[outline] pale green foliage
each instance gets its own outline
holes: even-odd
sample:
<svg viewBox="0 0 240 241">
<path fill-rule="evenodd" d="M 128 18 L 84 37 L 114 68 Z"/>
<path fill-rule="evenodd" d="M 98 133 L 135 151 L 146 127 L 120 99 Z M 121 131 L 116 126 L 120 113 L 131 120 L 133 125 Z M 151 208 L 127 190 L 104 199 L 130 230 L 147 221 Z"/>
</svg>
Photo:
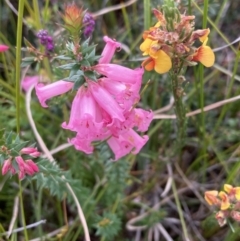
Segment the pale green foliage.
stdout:
<svg viewBox="0 0 240 241">
<path fill-rule="evenodd" d="M 114 236 L 118 233 L 121 227 L 121 221 L 114 213 L 104 212 L 102 216 L 97 217 L 95 226 L 97 229 L 97 230 L 96 234 L 105 238 L 106 241 L 110 241 L 113 240 Z"/>
<path fill-rule="evenodd" d="M 44 188 L 48 189 L 51 195 L 56 196 L 57 196 L 57 198 L 61 200 L 67 197 L 68 199 L 72 200 L 72 197 L 68 190 L 65 183 L 69 183 L 76 195 L 80 194 L 84 196 L 90 195 L 89 194 L 89 190 L 86 190 L 86 188 L 82 187 L 81 183 L 79 180 L 73 179 L 71 175 L 71 171 L 63 171 L 55 161 L 54 162 L 50 162 L 50 161 L 46 159 L 42 159 L 37 163 L 40 171 L 33 178 L 33 180 L 37 180 L 36 181 L 37 188 Z"/>
</svg>

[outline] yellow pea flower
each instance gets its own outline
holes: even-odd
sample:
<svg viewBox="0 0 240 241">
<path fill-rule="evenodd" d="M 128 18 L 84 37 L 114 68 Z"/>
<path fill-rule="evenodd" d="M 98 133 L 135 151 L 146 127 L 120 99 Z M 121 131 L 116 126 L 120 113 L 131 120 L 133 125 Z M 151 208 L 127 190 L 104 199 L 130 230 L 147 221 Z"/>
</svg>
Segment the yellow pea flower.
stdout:
<svg viewBox="0 0 240 241">
<path fill-rule="evenodd" d="M 230 204 L 228 196 L 225 192 L 221 191 L 220 193 L 219 191 L 219 197 L 220 197 L 222 201 L 221 200 L 221 205 L 220 209 L 223 210 L 227 210 L 230 206 Z"/>
<path fill-rule="evenodd" d="M 218 191 L 214 190 L 210 190 L 212 191 L 207 191 L 206 190 L 205 195 L 204 197 L 208 204 L 211 205 L 218 205 L 219 203 L 219 199 L 217 198 L 218 194 Z"/>
<path fill-rule="evenodd" d="M 239 201 L 240 199 L 240 187 L 233 187 L 232 185 L 226 184 L 224 186 L 224 190 L 230 195 L 234 195 L 237 200 Z"/>
<path fill-rule="evenodd" d="M 206 46 L 208 40 L 208 36 L 210 32 L 210 29 L 205 29 L 204 34 L 198 38 L 203 44 L 198 48 L 193 56 L 192 61 L 200 62 L 206 67 L 210 67 L 214 64 L 215 60 L 215 56 L 213 51 L 212 50 L 209 46 Z"/>
</svg>

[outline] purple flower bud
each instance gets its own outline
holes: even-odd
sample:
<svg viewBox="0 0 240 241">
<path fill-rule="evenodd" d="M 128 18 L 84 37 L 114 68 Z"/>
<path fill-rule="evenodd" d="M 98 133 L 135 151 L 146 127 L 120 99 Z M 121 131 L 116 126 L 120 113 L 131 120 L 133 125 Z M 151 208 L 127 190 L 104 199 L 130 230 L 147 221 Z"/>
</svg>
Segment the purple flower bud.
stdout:
<svg viewBox="0 0 240 241">
<path fill-rule="evenodd" d="M 47 50 L 51 52 L 54 50 L 54 44 L 52 43 L 48 43 L 46 46 Z"/>
<path fill-rule="evenodd" d="M 85 38 L 87 38 L 91 36 L 94 30 L 95 24 L 95 22 L 91 14 L 87 13 L 84 16 L 83 20 L 84 28 L 84 34 Z"/>
<path fill-rule="evenodd" d="M 41 44 L 46 47 L 47 53 L 49 52 L 52 52 L 54 50 L 54 46 L 53 39 L 49 34 L 48 36 L 48 31 L 43 29 L 41 30 L 37 33 L 38 40 L 39 39 Z"/>
</svg>

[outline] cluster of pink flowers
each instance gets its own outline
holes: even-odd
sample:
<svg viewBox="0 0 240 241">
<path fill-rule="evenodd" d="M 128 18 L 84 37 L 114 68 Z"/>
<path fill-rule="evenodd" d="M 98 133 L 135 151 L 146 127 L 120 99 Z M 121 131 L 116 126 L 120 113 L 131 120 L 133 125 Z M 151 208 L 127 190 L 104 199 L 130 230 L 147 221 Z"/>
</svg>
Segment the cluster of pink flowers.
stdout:
<svg viewBox="0 0 240 241">
<path fill-rule="evenodd" d="M 36 148 L 30 147 L 25 147 L 20 151 L 20 155 L 15 157 L 13 157 L 9 155 L 7 159 L 3 162 L 2 171 L 2 175 L 4 175 L 9 172 L 10 173 L 13 175 L 17 173 L 20 180 L 24 178 L 26 174 L 31 176 L 35 174 L 35 173 L 39 171 L 38 166 L 33 162 L 33 158 L 36 158 L 40 156 L 40 152 L 38 152 Z M 25 155 L 29 156 L 32 158 L 32 159 L 28 159 L 25 160 L 23 156 Z M 6 152 L 7 151 L 5 147 L 2 147 L 2 151 Z"/>
<path fill-rule="evenodd" d="M 99 74 L 99 79 L 95 81 L 85 77 L 86 83 L 79 88 L 72 104 L 71 112 L 69 121 L 62 124 L 63 128 L 76 132 L 76 136 L 68 141 L 75 146 L 75 148 L 88 154 L 92 153 L 94 148 L 92 144 L 95 141 L 102 141 L 106 140 L 115 155 L 116 160 L 131 152 L 137 154 L 149 139 L 147 135 L 142 136 L 138 135 L 134 128 L 138 131 L 143 132 L 147 131 L 149 125 L 153 117 L 153 113 L 133 106 L 139 101 L 140 97 L 139 93 L 141 86 L 143 71 L 142 67 L 133 70 L 122 66 L 110 63 L 111 60 L 116 50 L 121 47 L 121 44 L 105 36 L 104 40 L 106 44 L 97 65 L 90 67 L 92 71 L 94 71 Z M 42 106 L 47 108 L 46 100 L 69 91 L 73 88 L 74 83 L 62 80 L 61 80 L 45 86 L 41 83 L 35 86 L 37 96 Z"/>
</svg>

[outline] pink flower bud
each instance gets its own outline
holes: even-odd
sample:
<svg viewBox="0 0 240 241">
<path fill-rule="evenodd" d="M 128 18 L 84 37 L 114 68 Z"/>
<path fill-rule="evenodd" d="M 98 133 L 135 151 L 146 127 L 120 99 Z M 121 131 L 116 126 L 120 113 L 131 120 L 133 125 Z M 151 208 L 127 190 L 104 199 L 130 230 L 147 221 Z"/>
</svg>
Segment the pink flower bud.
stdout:
<svg viewBox="0 0 240 241">
<path fill-rule="evenodd" d="M 12 165 L 11 158 L 10 158 L 6 160 L 5 160 L 3 164 L 2 171 L 2 175 L 4 175 L 9 171 L 11 170 Z"/>
<path fill-rule="evenodd" d="M 21 151 L 21 154 L 30 154 L 37 151 L 37 149 L 33 147 L 26 147 L 22 149 L 21 149 L 20 153 Z"/>
<path fill-rule="evenodd" d="M 30 167 L 32 166 L 29 166 L 26 162 L 25 165 L 25 173 L 31 176 L 34 174 L 34 170 Z"/>
<path fill-rule="evenodd" d="M 41 153 L 37 151 L 35 152 L 34 152 L 30 154 L 29 155 L 35 158 L 39 157 L 41 154 Z"/>
<path fill-rule="evenodd" d="M 30 170 L 28 173 L 26 167 L 25 169 L 27 173 L 27 174 L 32 175 L 37 172 L 39 172 L 39 169 L 36 163 L 35 163 L 30 159 L 28 160 L 26 160 L 26 164 L 27 168 Z"/>
<path fill-rule="evenodd" d="M 21 172 L 25 172 L 25 163 L 22 157 L 21 156 L 17 156 L 15 159 L 18 165 L 20 173 Z"/>
<path fill-rule="evenodd" d="M 0 44 L 0 52 L 4 52 L 8 50 L 10 48 L 6 45 L 4 45 Z"/>
<path fill-rule="evenodd" d="M 19 171 L 18 176 L 21 181 L 25 176 L 25 171 Z"/>
<path fill-rule="evenodd" d="M 36 148 L 30 147 L 26 147 L 24 148 L 19 152 L 22 154 L 26 154 L 36 158 L 37 156 L 38 158 L 41 154 L 42 153 L 38 152 Z"/>
</svg>

